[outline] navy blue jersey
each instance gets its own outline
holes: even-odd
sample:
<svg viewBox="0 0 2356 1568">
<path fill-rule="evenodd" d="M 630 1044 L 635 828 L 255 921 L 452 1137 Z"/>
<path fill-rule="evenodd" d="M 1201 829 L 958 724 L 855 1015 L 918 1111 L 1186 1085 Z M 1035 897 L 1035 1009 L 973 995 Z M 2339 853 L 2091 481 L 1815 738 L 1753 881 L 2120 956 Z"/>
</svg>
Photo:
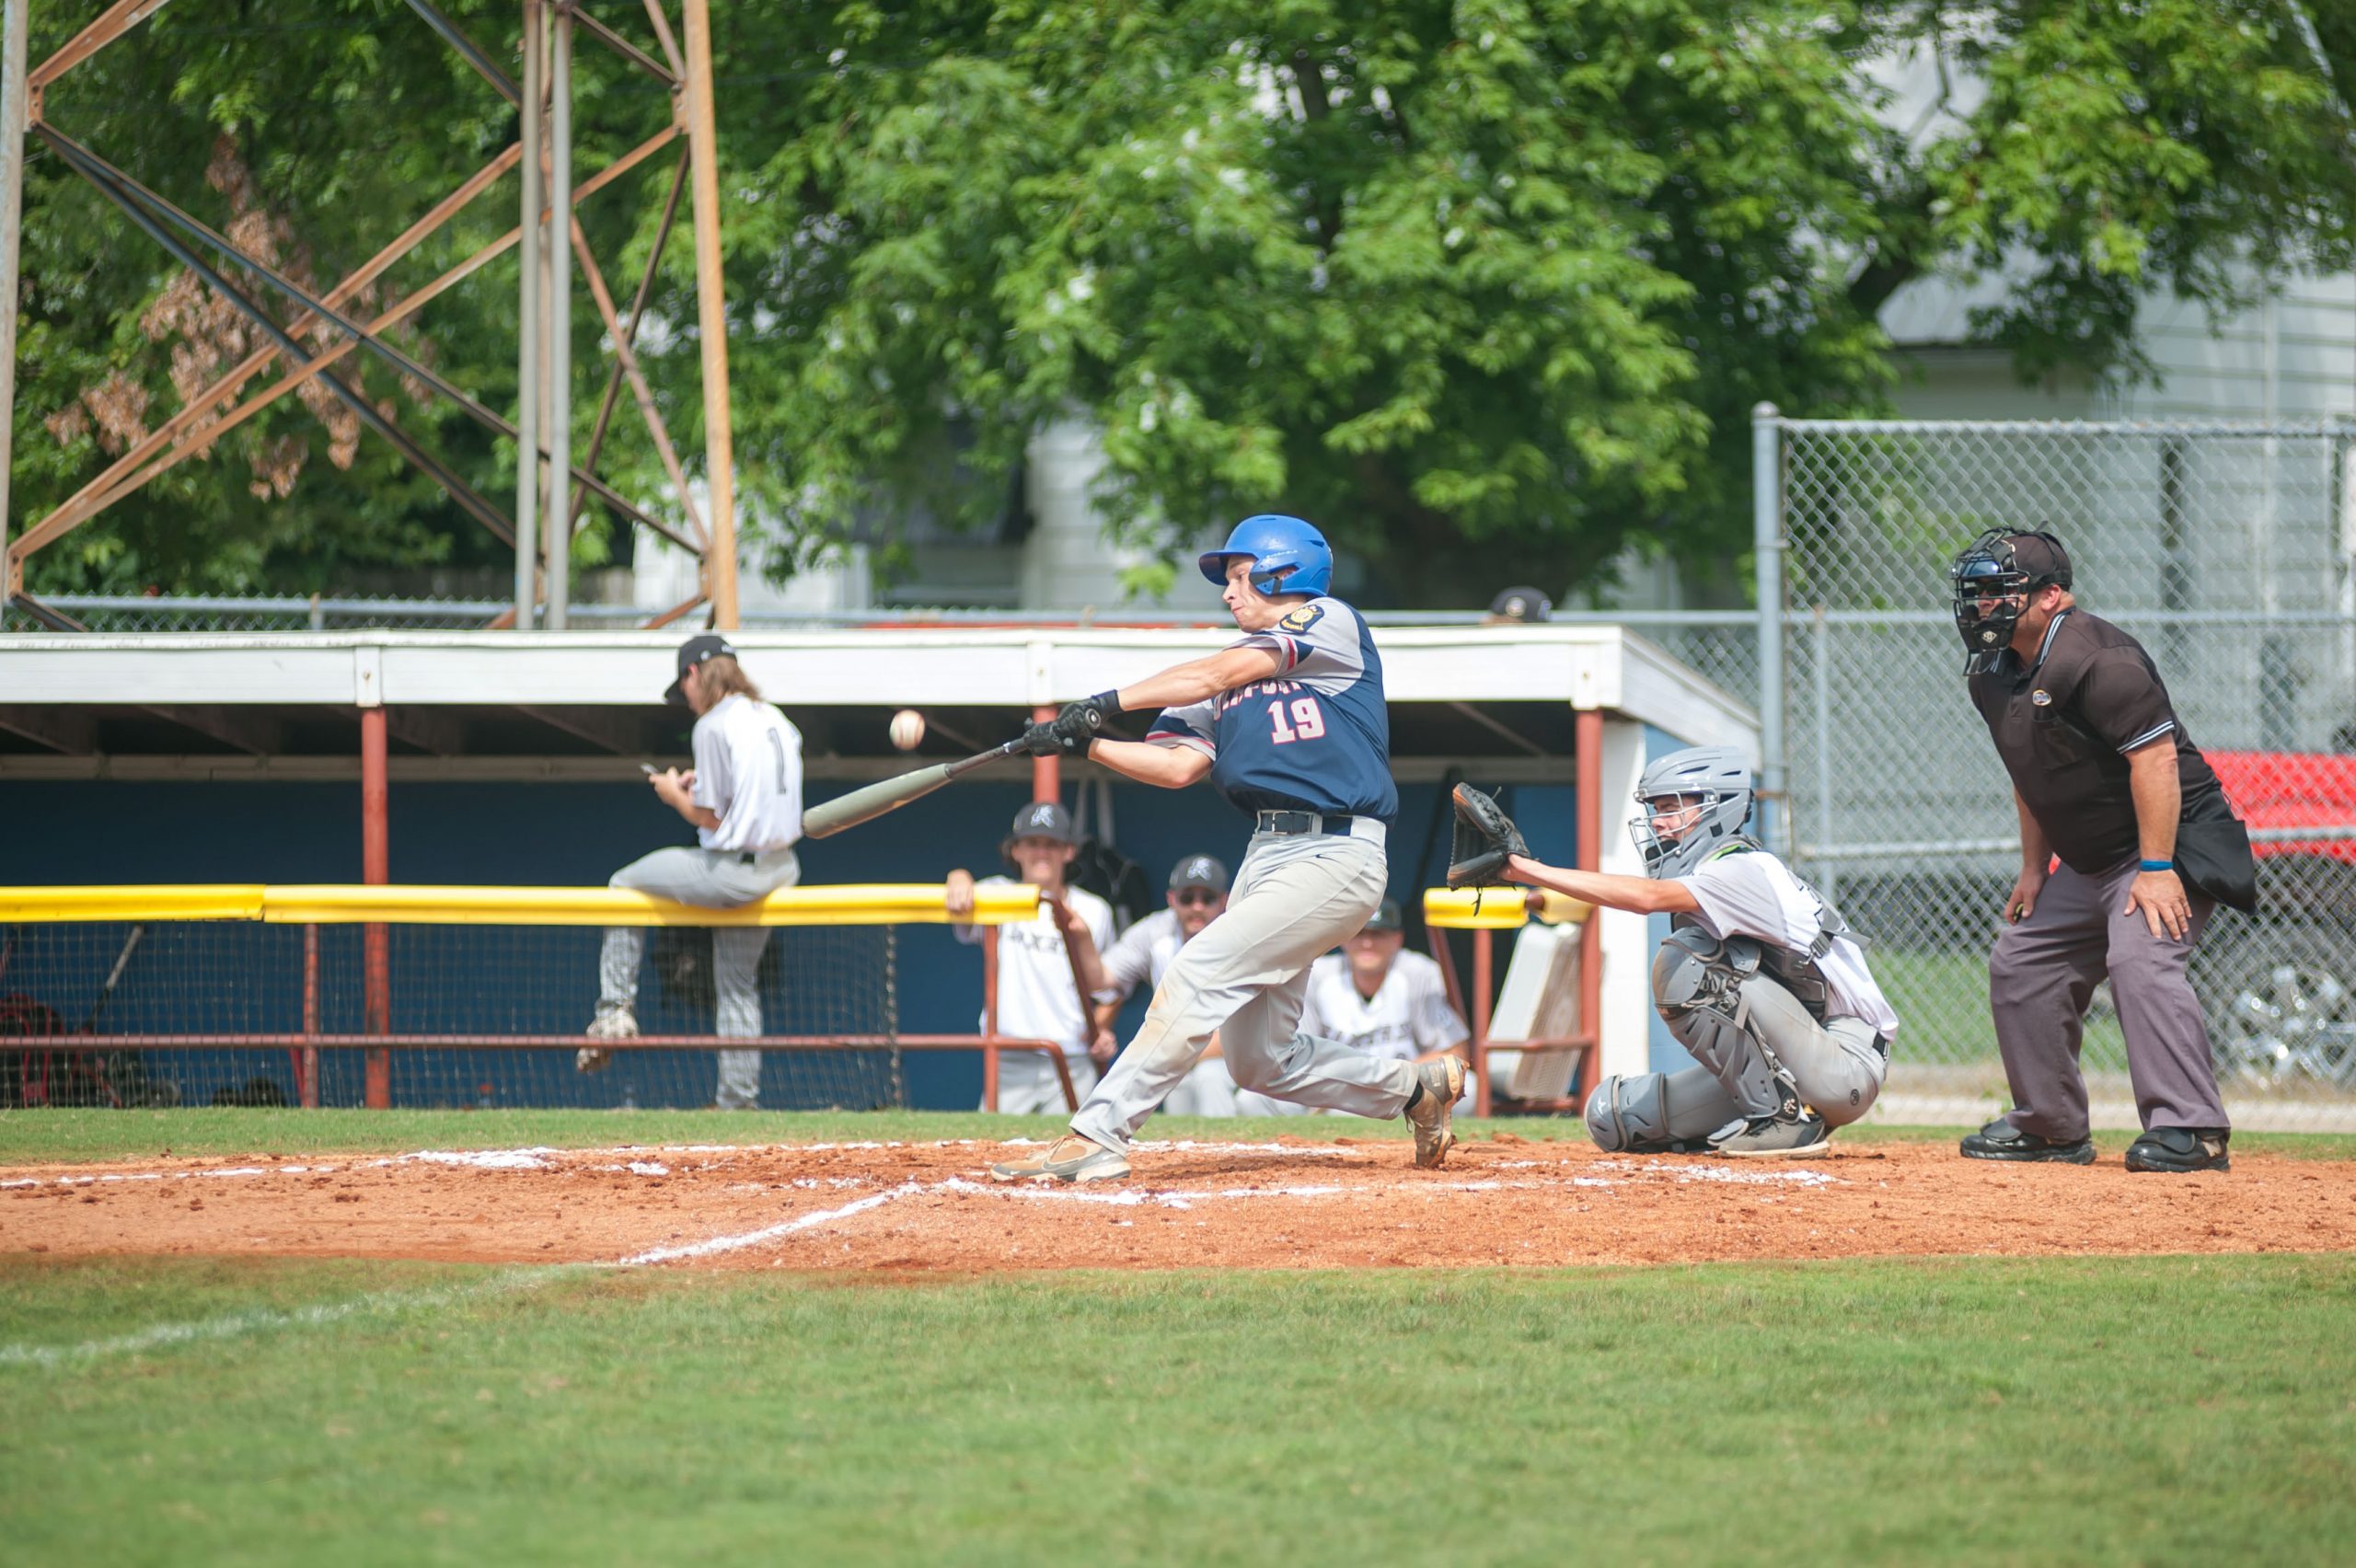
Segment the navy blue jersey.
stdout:
<svg viewBox="0 0 2356 1568">
<path fill-rule="evenodd" d="M 1394 820 L 1399 803 L 1389 764 L 1389 727 L 1380 662 L 1369 628 L 1354 608 L 1332 597 L 1319 597 L 1290 609 L 1270 632 L 1249 634 L 1233 645 L 1269 649 L 1280 659 L 1278 677 L 1229 690 L 1203 702 L 1163 710 L 1147 737 L 1155 744 L 1190 746 L 1213 759 L 1212 782 L 1230 802 L 1246 813 L 1276 809 Z"/>
</svg>

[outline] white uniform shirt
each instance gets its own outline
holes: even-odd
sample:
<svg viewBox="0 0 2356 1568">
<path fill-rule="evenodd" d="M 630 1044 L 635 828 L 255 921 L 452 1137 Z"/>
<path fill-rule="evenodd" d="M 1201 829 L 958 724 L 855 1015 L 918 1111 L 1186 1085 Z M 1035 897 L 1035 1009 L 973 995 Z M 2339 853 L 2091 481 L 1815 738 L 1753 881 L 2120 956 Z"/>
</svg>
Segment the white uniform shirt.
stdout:
<svg viewBox="0 0 2356 1568">
<path fill-rule="evenodd" d="M 1068 1055 L 1086 1056 L 1093 1025 L 1081 1005 L 1063 937 L 1051 908 L 1043 899 L 1033 921 L 995 927 L 999 932 L 998 1029 L 1001 1036 L 1061 1043 Z M 1106 901 L 1085 890 L 1068 887 L 1064 895 L 1070 907 L 1083 918 L 1100 955 L 1114 945 L 1114 916 Z M 952 929 L 960 942 L 979 943 L 988 927 L 953 925 Z M 1017 885 L 1011 877 L 992 876 L 976 884 L 985 889 Z"/>
<path fill-rule="evenodd" d="M 1451 1047 L 1469 1038 L 1469 1029 L 1449 1004 L 1438 963 L 1426 955 L 1402 950 L 1371 998 L 1358 992 L 1346 954 L 1335 953 L 1320 958 L 1311 965 L 1299 1028 L 1304 1032 L 1337 1041 L 1380 1059 L 1411 1061 L 1427 1053 Z"/>
<path fill-rule="evenodd" d="M 1698 919 L 1713 937 L 1746 936 L 1789 950 L 1806 951 L 1819 937 L 1820 899 L 1771 852 L 1751 850 L 1720 855 L 1681 879 L 1700 905 Z M 1829 989 L 1828 1015 L 1861 1019 L 1887 1040 L 1894 1039 L 1900 1021 L 1868 970 L 1860 944 L 1845 935 L 1833 937 L 1829 951 L 1816 962 Z"/>
<path fill-rule="evenodd" d="M 1108 987 L 1096 995 L 1099 1001 L 1114 1001 L 1127 997 L 1141 982 L 1155 989 L 1186 939 L 1175 912 L 1166 907 L 1144 917 L 1129 926 L 1109 950 L 1101 950 Z"/>
<path fill-rule="evenodd" d="M 719 826 L 698 828 L 699 842 L 704 848 L 728 852 L 783 850 L 802 836 L 803 768 L 800 733 L 775 706 L 733 692 L 697 720 L 691 737 L 696 776 L 691 801 L 721 817 Z"/>
</svg>

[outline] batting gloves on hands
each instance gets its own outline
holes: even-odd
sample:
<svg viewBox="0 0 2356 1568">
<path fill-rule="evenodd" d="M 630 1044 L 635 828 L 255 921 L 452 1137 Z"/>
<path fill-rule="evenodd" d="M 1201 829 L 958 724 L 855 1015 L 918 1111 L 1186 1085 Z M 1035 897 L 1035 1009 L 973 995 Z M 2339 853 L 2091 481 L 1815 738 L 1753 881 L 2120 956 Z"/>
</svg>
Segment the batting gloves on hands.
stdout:
<svg viewBox="0 0 2356 1568">
<path fill-rule="evenodd" d="M 1112 716 L 1122 711 L 1116 691 L 1108 691 L 1065 706 L 1052 721 L 1034 722 L 1027 728 L 1022 738 L 1025 749 L 1033 755 L 1066 755 L 1084 757 L 1091 742 L 1101 737 Z"/>
</svg>

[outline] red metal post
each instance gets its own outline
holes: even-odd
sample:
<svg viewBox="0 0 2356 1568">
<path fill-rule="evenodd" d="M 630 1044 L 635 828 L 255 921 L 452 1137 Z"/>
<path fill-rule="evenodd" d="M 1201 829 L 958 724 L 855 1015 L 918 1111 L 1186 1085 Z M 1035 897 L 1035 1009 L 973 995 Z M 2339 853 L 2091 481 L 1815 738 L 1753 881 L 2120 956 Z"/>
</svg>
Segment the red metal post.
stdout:
<svg viewBox="0 0 2356 1568">
<path fill-rule="evenodd" d="M 1033 797 L 1034 801 L 1056 801 L 1060 800 L 1060 758 L 1052 755 L 1033 758 Z M 1058 709 L 1053 705 L 1041 705 L 1034 709 L 1034 721 L 1041 722 L 1050 721 L 1057 716 Z"/>
<path fill-rule="evenodd" d="M 380 885 L 389 881 L 386 711 L 380 705 L 361 709 L 363 853 L 363 877 L 365 883 Z M 380 923 L 364 927 L 364 992 L 365 1032 L 376 1035 L 390 1034 L 388 928 Z M 390 1108 L 389 1052 L 380 1048 L 365 1053 L 365 1105 L 373 1110 Z"/>
<path fill-rule="evenodd" d="M 1484 927 L 1473 932 L 1473 975 L 1472 990 L 1472 1067 L 1475 1078 L 1475 1114 L 1485 1117 L 1491 1113 L 1491 1093 L 1487 1066 L 1488 1043 L 1492 1009 L 1494 948 L 1494 931 Z"/>
<path fill-rule="evenodd" d="M 305 1036 L 315 1039 L 319 1032 L 319 962 L 318 929 L 314 923 L 304 927 L 304 974 L 302 1012 L 302 1026 Z M 298 1058 L 298 1102 L 305 1108 L 318 1108 L 318 1049 L 314 1043 L 301 1047 Z"/>
<path fill-rule="evenodd" d="M 1575 742 L 1576 757 L 1577 868 L 1588 870 L 1600 870 L 1603 819 L 1602 783 L 1603 716 L 1600 709 L 1578 709 L 1575 719 Z M 1600 908 L 1584 922 L 1581 938 L 1579 985 L 1579 1030 L 1592 1042 L 1583 1055 L 1576 1092 L 1582 1105 L 1600 1081 L 1602 1043 L 1600 926 Z"/>
<path fill-rule="evenodd" d="M 983 1051 L 985 1078 L 983 1105 L 986 1112 L 996 1113 L 999 1108 L 999 1055 L 996 1043 L 998 1035 L 999 929 L 993 926 L 987 930 L 983 943 L 984 975 Z"/>
</svg>

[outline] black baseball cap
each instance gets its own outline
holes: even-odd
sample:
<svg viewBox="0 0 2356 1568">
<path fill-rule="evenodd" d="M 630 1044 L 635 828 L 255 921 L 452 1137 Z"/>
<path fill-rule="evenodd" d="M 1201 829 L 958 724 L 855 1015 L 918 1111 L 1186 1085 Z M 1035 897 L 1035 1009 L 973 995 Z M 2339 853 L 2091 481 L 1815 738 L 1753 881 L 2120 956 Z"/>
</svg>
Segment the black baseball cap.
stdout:
<svg viewBox="0 0 2356 1568">
<path fill-rule="evenodd" d="M 702 634 L 690 639 L 678 649 L 676 660 L 676 677 L 664 693 L 664 703 L 676 707 L 687 706 L 681 686 L 689 671 L 713 658 L 722 656 L 735 658 L 738 652 L 724 637 L 717 634 Z"/>
<path fill-rule="evenodd" d="M 1063 844 L 1076 844 L 1077 839 L 1069 814 L 1060 803 L 1054 801 L 1034 801 L 1023 806 L 1016 814 L 1010 834 L 1010 841 L 1029 837 L 1051 839 Z"/>
<path fill-rule="evenodd" d="M 1506 588 L 1496 595 L 1488 609 L 1487 616 L 1496 620 L 1538 624 L 1549 620 L 1553 605 L 1550 598 L 1538 588 L 1523 585 Z"/>
<path fill-rule="evenodd" d="M 1362 928 L 1361 934 L 1403 931 L 1403 921 L 1401 907 L 1395 899 L 1385 898 Z"/>
<path fill-rule="evenodd" d="M 1174 865 L 1168 880 L 1168 890 L 1174 893 L 1185 888 L 1204 888 L 1222 895 L 1230 890 L 1229 871 L 1221 861 L 1207 855 L 1190 855 Z"/>
<path fill-rule="evenodd" d="M 2005 536 L 2011 549 L 2014 569 L 2025 574 L 2032 590 L 2050 582 L 2068 589 L 2073 583 L 2073 566 L 2068 553 L 2057 537 L 2046 531 L 2015 532 Z"/>
</svg>

